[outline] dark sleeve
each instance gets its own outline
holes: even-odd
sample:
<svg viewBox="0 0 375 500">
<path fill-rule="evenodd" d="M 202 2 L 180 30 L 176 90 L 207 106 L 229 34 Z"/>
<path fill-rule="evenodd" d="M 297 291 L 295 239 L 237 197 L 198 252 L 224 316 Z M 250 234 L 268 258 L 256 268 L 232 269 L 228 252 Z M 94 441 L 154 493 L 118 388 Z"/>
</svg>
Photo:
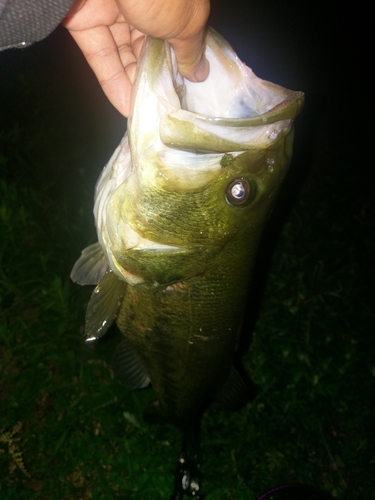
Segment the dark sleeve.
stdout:
<svg viewBox="0 0 375 500">
<path fill-rule="evenodd" d="M 44 38 L 53 31 L 66 15 L 74 0 L 0 0 L 0 50 L 13 47 L 24 47 Z"/>
</svg>

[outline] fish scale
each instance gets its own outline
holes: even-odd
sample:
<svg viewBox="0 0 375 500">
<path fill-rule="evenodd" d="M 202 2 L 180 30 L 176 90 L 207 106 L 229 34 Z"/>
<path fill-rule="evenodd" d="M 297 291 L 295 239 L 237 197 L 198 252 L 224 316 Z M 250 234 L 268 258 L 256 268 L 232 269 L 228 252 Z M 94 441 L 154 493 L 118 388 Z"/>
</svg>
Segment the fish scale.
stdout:
<svg viewBox="0 0 375 500">
<path fill-rule="evenodd" d="M 198 283 L 195 279 L 191 286 L 188 282 L 184 291 L 168 294 L 161 291 L 152 295 L 144 291 L 134 289 L 125 297 L 117 317 L 117 324 L 134 346 L 141 353 L 162 410 L 162 416 L 183 428 L 190 424 L 195 415 L 207 399 L 207 393 L 212 399 L 228 375 L 232 362 L 226 355 L 227 350 L 233 351 L 235 339 L 231 333 L 231 328 L 235 329 L 238 318 L 230 319 L 224 311 L 217 319 L 216 308 L 209 311 L 211 304 L 217 303 L 218 298 L 217 287 L 223 288 L 221 283 L 207 290 L 202 294 Z M 148 326 L 142 331 L 132 328 L 131 318 L 134 306 L 133 294 L 137 294 L 137 302 L 141 300 Z M 227 321 L 225 325 L 221 322 L 220 329 L 213 327 L 213 321 L 218 319 Z M 191 308 L 197 301 L 197 296 L 202 307 L 194 307 L 193 318 Z M 209 348 L 210 357 L 204 356 Z M 200 281 L 204 284 L 205 280 L 203 276 Z M 212 300 L 211 290 L 216 300 Z M 177 328 L 180 334 L 176 338 Z M 207 294 L 211 300 L 206 300 Z"/>
</svg>

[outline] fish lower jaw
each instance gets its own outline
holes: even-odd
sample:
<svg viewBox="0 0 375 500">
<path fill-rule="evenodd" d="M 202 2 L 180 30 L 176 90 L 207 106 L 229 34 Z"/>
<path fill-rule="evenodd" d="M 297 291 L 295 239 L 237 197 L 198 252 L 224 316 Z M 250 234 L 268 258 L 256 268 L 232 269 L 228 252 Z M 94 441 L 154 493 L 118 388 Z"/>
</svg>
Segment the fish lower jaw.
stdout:
<svg viewBox="0 0 375 500">
<path fill-rule="evenodd" d="M 123 258 L 125 254 L 131 251 L 136 261 L 137 259 L 135 253 L 147 252 L 150 257 L 155 251 L 155 257 L 161 253 L 175 252 L 181 250 L 181 247 L 166 245 L 151 241 L 142 239 L 143 241 L 136 246 L 125 247 L 123 247 L 117 251 L 112 250 L 107 253 L 107 257 L 110 267 L 117 277 L 131 286 L 141 286 L 145 284 L 145 279 L 141 276 L 133 273 L 126 269 Z M 158 287 L 159 283 L 155 282 L 152 287 Z"/>
<path fill-rule="evenodd" d="M 155 242 L 149 240 L 141 243 L 135 247 L 131 247 L 132 250 L 137 251 L 151 251 L 164 252 L 180 250 L 181 248 L 182 247 L 167 245 Z"/>
<path fill-rule="evenodd" d="M 180 247 L 168 245 L 146 239 L 137 232 L 131 228 L 127 222 L 122 225 L 122 235 L 121 240 L 120 247 L 122 247 L 127 251 L 131 250 L 138 251 L 160 251 L 179 250 Z M 118 246 L 118 243 L 115 238 L 113 242 L 115 246 Z M 113 234 L 117 235 L 119 233 L 116 232 Z"/>
</svg>

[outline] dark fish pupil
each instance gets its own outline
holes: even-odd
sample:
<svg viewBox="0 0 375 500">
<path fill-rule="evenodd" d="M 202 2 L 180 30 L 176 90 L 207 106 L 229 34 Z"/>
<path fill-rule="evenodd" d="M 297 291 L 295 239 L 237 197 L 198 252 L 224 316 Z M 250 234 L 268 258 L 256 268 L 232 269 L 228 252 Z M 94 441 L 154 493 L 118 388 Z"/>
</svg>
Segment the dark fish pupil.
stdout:
<svg viewBox="0 0 375 500">
<path fill-rule="evenodd" d="M 231 192 L 232 196 L 238 200 L 242 199 L 245 195 L 245 190 L 244 186 L 242 182 L 240 182 L 231 187 Z"/>
<path fill-rule="evenodd" d="M 253 190 L 250 184 L 247 180 L 243 178 L 239 178 L 231 182 L 227 188 L 226 193 L 226 198 L 229 204 L 237 206 L 242 205 L 248 202 L 250 196 L 252 198 L 255 193 L 252 192 Z"/>
</svg>

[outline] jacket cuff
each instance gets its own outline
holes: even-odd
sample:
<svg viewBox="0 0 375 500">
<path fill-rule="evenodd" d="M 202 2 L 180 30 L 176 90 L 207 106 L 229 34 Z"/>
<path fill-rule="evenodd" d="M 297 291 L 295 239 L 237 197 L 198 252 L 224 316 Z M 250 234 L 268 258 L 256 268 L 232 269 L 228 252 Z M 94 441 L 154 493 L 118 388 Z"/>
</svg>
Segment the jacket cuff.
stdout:
<svg viewBox="0 0 375 500">
<path fill-rule="evenodd" d="M 34 42 L 41 40 L 51 33 L 65 17 L 74 1 L 72 0 L 0 0 L 0 50 L 15 47 L 24 47 L 29 45 Z"/>
</svg>

